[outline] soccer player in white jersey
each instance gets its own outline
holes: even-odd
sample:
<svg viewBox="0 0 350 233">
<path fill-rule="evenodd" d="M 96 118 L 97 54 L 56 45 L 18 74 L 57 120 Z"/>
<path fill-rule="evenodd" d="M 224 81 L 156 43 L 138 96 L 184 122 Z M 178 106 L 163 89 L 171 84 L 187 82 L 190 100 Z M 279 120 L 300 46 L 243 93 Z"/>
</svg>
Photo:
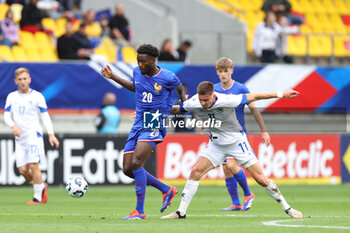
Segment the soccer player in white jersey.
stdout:
<svg viewBox="0 0 350 233">
<path fill-rule="evenodd" d="M 40 93 L 30 88 L 31 78 L 28 69 L 22 67 L 15 70 L 15 82 L 18 87 L 18 90 L 10 93 L 7 97 L 5 107 L 4 119 L 6 124 L 10 126 L 15 136 L 15 147 L 16 165 L 21 175 L 23 175 L 26 180 L 33 185 L 34 192 L 33 199 L 27 202 L 27 204 L 45 204 L 47 201 L 47 185 L 44 184 L 42 180 L 42 174 L 39 168 L 40 159 L 44 154 L 43 132 L 39 120 L 39 115 L 40 115 L 49 136 L 49 141 L 52 146 L 56 146 L 57 149 L 60 144 L 54 134 L 52 123 L 49 115 L 47 111 L 47 106 L 44 96 Z"/>
<path fill-rule="evenodd" d="M 214 127 L 209 128 L 210 138 L 211 139 L 206 148 L 200 155 L 192 169 L 183 191 L 180 205 L 177 211 L 162 217 L 162 219 L 174 219 L 185 218 L 188 207 L 197 190 L 201 177 L 214 168 L 220 166 L 227 156 L 233 156 L 240 165 L 245 167 L 258 184 L 265 188 L 267 194 L 277 201 L 285 212 L 293 218 L 302 218 L 302 213 L 290 207 L 274 182 L 265 176 L 261 167 L 245 136 L 241 133 L 242 128 L 236 117 L 235 108 L 240 105 L 254 102 L 261 99 L 280 98 L 295 98 L 299 93 L 294 90 L 289 90 L 284 92 L 272 93 L 257 93 L 234 95 L 227 95 L 214 92 L 214 86 L 211 82 L 205 81 L 198 85 L 197 90 L 198 94 L 186 101 L 181 105 L 173 106 L 173 113 L 178 113 L 187 111 L 195 113 L 198 117 L 204 121 L 214 122 L 215 124 L 210 123 L 209 125 Z"/>
<path fill-rule="evenodd" d="M 222 211 L 246 211 L 250 209 L 255 197 L 254 193 L 250 191 L 245 173 L 233 157 L 227 157 L 222 165 L 225 177 L 225 181 L 228 192 L 230 195 L 232 203 L 229 207 L 220 210 Z M 249 89 L 243 84 L 232 79 L 232 75 L 234 71 L 233 67 L 233 63 L 231 59 L 224 57 L 217 60 L 215 66 L 220 82 L 214 85 L 214 90 L 219 93 L 228 94 L 243 94 L 250 93 Z M 258 110 L 255 106 L 255 103 L 249 103 L 248 107 L 253 115 L 261 130 L 261 136 L 263 141 L 266 146 L 269 146 L 270 142 L 270 137 L 266 129 L 263 118 Z M 244 111 L 245 105 L 239 105 L 235 110 L 236 117 L 242 128 L 242 133 L 247 134 L 247 131 L 245 126 Z M 241 206 L 238 193 L 237 182 L 243 190 L 244 194 L 244 199 L 243 206 Z"/>
</svg>

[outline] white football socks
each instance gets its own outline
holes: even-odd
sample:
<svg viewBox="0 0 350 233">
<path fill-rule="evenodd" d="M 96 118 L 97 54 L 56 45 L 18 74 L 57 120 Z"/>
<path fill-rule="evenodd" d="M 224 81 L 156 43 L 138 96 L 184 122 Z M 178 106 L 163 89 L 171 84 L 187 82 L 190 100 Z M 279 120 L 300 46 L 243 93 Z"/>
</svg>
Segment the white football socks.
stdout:
<svg viewBox="0 0 350 233">
<path fill-rule="evenodd" d="M 178 210 L 182 216 L 186 214 L 187 209 L 190 203 L 198 188 L 199 182 L 199 181 L 190 180 L 188 179 L 186 183 L 185 187 L 182 193 L 182 196 L 180 205 Z"/>
<path fill-rule="evenodd" d="M 42 184 L 35 184 L 33 185 L 34 191 L 34 196 L 32 196 L 40 202 L 42 201 L 42 192 L 45 186 L 44 183 L 40 183 Z"/>
<path fill-rule="evenodd" d="M 270 196 L 280 204 L 283 210 L 286 210 L 290 208 L 289 204 L 288 204 L 283 196 L 279 190 L 276 184 L 271 180 L 268 186 L 266 187 L 265 188 L 266 193 Z"/>
</svg>

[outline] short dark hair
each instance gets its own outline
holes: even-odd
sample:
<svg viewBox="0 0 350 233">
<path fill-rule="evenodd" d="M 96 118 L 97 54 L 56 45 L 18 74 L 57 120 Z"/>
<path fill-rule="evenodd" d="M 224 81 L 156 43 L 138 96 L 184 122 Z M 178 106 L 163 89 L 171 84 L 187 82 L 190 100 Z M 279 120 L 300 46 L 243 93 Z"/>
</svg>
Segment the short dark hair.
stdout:
<svg viewBox="0 0 350 233">
<path fill-rule="evenodd" d="M 214 91 L 214 84 L 212 82 L 206 81 L 204 81 L 200 83 L 197 88 L 197 93 L 200 95 L 205 95 L 212 94 Z"/>
<path fill-rule="evenodd" d="M 186 46 L 191 47 L 192 46 L 192 42 L 188 40 L 185 40 L 182 44 Z"/>
<path fill-rule="evenodd" d="M 154 46 L 150 44 L 145 44 L 141 45 L 137 50 L 137 53 L 140 54 L 145 54 L 153 57 L 156 58 L 159 56 L 159 52 L 158 49 Z"/>
</svg>

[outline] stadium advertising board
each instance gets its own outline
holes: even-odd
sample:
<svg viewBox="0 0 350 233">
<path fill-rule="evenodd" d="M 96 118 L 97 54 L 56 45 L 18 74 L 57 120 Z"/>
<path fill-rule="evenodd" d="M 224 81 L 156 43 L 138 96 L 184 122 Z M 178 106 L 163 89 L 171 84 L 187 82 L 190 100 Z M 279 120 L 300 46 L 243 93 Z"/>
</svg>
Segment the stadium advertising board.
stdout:
<svg viewBox="0 0 350 233">
<path fill-rule="evenodd" d="M 262 143 L 260 135 L 249 135 L 248 139 L 262 166 L 265 174 L 280 183 L 289 183 L 332 184 L 340 183 L 340 144 L 339 135 L 313 135 L 271 135 L 271 144 L 268 148 Z M 200 153 L 200 149 L 204 149 L 209 137 L 201 135 L 168 135 L 163 143 L 158 145 L 157 154 L 157 176 L 162 179 L 171 179 L 175 180 L 188 178 L 191 169 Z M 204 178 L 216 180 L 224 178 L 222 169 L 218 168 Z"/>
<path fill-rule="evenodd" d="M 341 138 L 341 167 L 342 175 L 341 173 L 342 181 L 343 182 L 350 182 L 350 135 L 342 135 Z"/>
<path fill-rule="evenodd" d="M 60 142 L 60 149 L 54 149 L 48 145 L 47 137 L 45 138 L 46 156 L 41 159 L 40 167 L 43 173 L 43 180 L 49 184 L 62 184 L 67 181 L 69 177 L 77 175 L 84 177 L 89 184 L 128 184 L 133 182 L 133 180 L 125 176 L 122 171 L 123 155 L 123 150 L 125 142 L 127 138 L 124 136 L 120 136 L 80 135 L 57 135 Z M 15 164 L 14 147 L 14 141 L 12 135 L 0 135 L 0 185 L 21 185 L 25 183 L 24 178 L 19 174 Z M 154 169 L 151 165 L 154 161 L 155 156 L 150 156 L 150 161 L 146 164 L 146 168 L 150 173 L 154 174 Z"/>
</svg>

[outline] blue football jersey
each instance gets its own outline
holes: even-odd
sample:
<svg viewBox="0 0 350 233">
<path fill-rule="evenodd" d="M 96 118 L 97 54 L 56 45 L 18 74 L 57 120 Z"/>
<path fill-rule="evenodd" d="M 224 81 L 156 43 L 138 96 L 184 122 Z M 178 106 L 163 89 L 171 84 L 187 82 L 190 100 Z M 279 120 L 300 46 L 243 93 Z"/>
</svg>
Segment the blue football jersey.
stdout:
<svg viewBox="0 0 350 233">
<path fill-rule="evenodd" d="M 146 113 L 152 113 L 157 112 L 157 114 L 160 114 L 158 120 L 161 122 L 170 114 L 172 107 L 172 98 L 171 94 L 172 90 L 178 86 L 180 82 L 179 78 L 172 72 L 162 68 L 158 67 L 159 71 L 156 75 L 152 76 L 143 75 L 138 67 L 136 67 L 133 72 L 134 79 L 133 84 L 135 86 L 136 98 L 136 117 L 135 122 L 133 126 L 134 129 L 139 129 L 144 128 L 144 118 Z M 161 128 L 163 126 L 161 123 Z"/>
<path fill-rule="evenodd" d="M 249 89 L 243 84 L 236 81 L 234 81 L 232 86 L 230 88 L 226 89 L 222 88 L 222 87 L 221 83 L 216 83 L 214 86 L 215 91 L 220 93 L 229 94 L 236 94 L 234 95 L 250 93 Z M 246 133 L 245 121 L 244 116 L 244 104 L 242 104 L 235 109 L 236 113 L 237 119 L 241 125 L 241 126 L 245 133 Z"/>
</svg>

